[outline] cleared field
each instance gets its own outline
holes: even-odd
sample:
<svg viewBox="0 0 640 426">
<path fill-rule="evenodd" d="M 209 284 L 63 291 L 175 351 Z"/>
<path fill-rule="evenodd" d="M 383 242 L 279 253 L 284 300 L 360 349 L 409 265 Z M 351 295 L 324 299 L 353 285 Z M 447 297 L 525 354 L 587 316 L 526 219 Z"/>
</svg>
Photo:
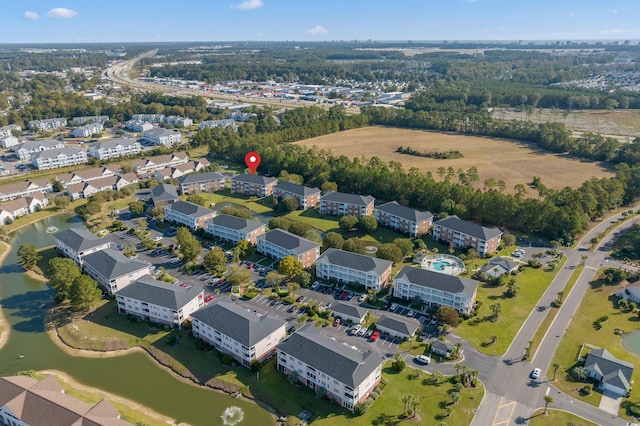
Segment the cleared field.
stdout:
<svg viewBox="0 0 640 426">
<path fill-rule="evenodd" d="M 583 110 L 567 111 L 547 109 L 535 109 L 530 112 L 510 109 L 496 109 L 492 114 L 495 119 L 530 121 L 538 123 L 543 122 L 563 122 L 567 128 L 575 131 L 574 136 L 578 137 L 581 132 L 594 132 L 616 138 L 623 142 L 630 142 L 640 134 L 640 111 L 636 110 Z"/>
<path fill-rule="evenodd" d="M 418 130 L 387 128 L 374 126 L 346 131 L 309 139 L 296 143 L 309 147 L 316 146 L 321 149 L 330 150 L 336 156 L 361 157 L 369 158 L 375 155 L 386 162 L 393 161 L 402 163 L 405 170 L 415 167 L 424 172 L 431 171 L 435 179 L 439 179 L 436 172 L 439 167 L 453 167 L 456 171 L 461 168 L 465 170 L 473 166 L 477 167 L 481 180 L 476 185 L 482 188 L 485 179 L 505 180 L 507 191 L 512 192 L 515 184 L 530 184 L 534 176 L 539 176 L 546 186 L 557 189 L 567 186 L 577 187 L 593 176 L 600 177 L 614 176 L 612 170 L 603 164 L 577 160 L 567 156 L 551 154 L 520 142 L 480 137 L 440 133 Z M 421 151 L 440 151 L 458 150 L 463 154 L 463 158 L 449 159 L 434 159 L 401 154 L 394 151 L 400 146 L 409 147 Z"/>
</svg>

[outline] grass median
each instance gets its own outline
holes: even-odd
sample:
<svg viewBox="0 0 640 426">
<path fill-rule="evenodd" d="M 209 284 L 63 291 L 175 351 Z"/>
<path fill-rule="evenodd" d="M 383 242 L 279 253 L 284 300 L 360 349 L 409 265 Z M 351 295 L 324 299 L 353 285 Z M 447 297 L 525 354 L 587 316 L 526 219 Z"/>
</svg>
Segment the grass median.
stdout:
<svg viewBox="0 0 640 426">
<path fill-rule="evenodd" d="M 544 410 L 538 410 L 534 412 L 529 421 L 529 426 L 554 426 L 563 425 L 586 426 L 597 426 L 597 424 L 566 411 L 560 410 L 548 409 L 546 414 L 544 414 Z"/>
<path fill-rule="evenodd" d="M 525 321 L 560 269 L 561 269 L 566 261 L 566 256 L 561 261 L 553 271 L 546 271 L 542 268 L 536 269 L 528 267 L 514 277 L 519 288 L 516 298 L 511 298 L 504 296 L 506 286 L 495 286 L 485 283 L 479 284 L 477 292 L 477 300 L 482 302 L 482 308 L 477 317 L 465 321 L 455 329 L 455 333 L 462 337 L 484 354 L 498 356 L 504 354 Z M 498 320 L 494 322 L 490 321 L 491 313 L 490 305 L 500 303 L 502 309 Z M 491 344 L 492 336 L 496 336 L 495 342 Z"/>
</svg>

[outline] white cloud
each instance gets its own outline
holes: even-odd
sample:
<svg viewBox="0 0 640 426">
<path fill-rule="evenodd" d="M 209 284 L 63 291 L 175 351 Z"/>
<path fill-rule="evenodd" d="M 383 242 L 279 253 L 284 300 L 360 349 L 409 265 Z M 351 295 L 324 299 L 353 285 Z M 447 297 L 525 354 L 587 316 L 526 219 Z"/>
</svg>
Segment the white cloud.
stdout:
<svg viewBox="0 0 640 426">
<path fill-rule="evenodd" d="M 77 13 L 77 12 L 73 10 L 65 8 L 54 8 L 47 13 L 47 16 L 51 18 L 71 18 L 78 14 Z"/>
<path fill-rule="evenodd" d="M 313 35 L 318 35 L 327 33 L 328 31 L 326 28 L 320 25 L 318 25 L 313 28 L 306 31 L 310 34 Z"/>
<path fill-rule="evenodd" d="M 600 32 L 603 34 L 614 34 L 625 33 L 631 31 L 628 29 L 612 29 L 608 30 L 604 30 Z"/>
<path fill-rule="evenodd" d="M 24 19 L 29 20 L 35 20 L 39 19 L 39 15 L 37 13 L 29 11 L 26 11 L 23 16 Z"/>
<path fill-rule="evenodd" d="M 610 12 L 613 14 L 617 14 L 620 12 L 616 9 L 614 9 Z"/>
<path fill-rule="evenodd" d="M 259 8 L 264 6 L 264 4 L 262 0 L 245 0 L 240 3 L 234 6 L 236 8 L 240 10 L 251 10 Z"/>
</svg>

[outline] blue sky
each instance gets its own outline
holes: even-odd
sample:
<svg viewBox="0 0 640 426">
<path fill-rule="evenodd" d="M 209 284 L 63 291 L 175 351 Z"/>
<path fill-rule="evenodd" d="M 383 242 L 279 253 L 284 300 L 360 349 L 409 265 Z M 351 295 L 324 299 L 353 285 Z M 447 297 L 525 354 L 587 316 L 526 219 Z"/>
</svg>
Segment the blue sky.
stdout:
<svg viewBox="0 0 640 426">
<path fill-rule="evenodd" d="M 3 23 L 0 43 L 87 42 L 287 40 L 311 41 L 316 40 L 521 40 L 591 40 L 595 39 L 640 40 L 640 0 L 347 0 L 113 0 L 103 1 L 81 0 L 2 0 Z"/>
</svg>

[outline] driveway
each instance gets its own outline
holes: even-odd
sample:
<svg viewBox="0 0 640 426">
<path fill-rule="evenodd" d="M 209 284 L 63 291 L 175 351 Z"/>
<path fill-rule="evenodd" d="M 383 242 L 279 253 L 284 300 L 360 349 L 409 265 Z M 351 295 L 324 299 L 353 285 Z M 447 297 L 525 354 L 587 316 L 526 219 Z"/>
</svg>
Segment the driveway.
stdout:
<svg viewBox="0 0 640 426">
<path fill-rule="evenodd" d="M 620 404 L 622 400 L 622 396 L 609 391 L 605 391 L 602 396 L 599 406 L 599 409 L 616 416 L 618 415 Z"/>
</svg>

